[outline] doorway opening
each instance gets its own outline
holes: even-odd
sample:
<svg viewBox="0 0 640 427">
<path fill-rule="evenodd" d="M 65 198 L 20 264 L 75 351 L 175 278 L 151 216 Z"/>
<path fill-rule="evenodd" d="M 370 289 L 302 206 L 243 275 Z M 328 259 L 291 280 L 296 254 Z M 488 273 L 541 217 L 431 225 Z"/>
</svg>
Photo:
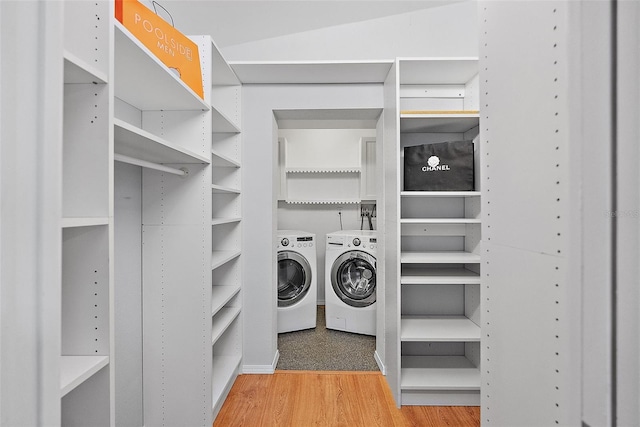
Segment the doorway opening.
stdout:
<svg viewBox="0 0 640 427">
<path fill-rule="evenodd" d="M 277 217 L 278 283 L 278 370 L 379 371 L 375 355 L 378 337 L 385 333 L 379 330 L 377 293 L 378 289 L 376 270 L 377 226 L 377 182 L 376 141 L 382 141 L 381 109 L 343 109 L 339 110 L 274 110 L 277 129 L 278 165 L 274 169 L 278 175 Z M 306 263 L 300 261 L 299 256 L 306 258 Z"/>
</svg>

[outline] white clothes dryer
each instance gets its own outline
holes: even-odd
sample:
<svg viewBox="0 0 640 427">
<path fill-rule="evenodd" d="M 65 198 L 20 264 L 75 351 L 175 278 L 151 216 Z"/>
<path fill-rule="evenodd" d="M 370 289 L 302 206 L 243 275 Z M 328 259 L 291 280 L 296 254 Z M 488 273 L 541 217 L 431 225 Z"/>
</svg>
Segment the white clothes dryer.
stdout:
<svg viewBox="0 0 640 427">
<path fill-rule="evenodd" d="M 285 230 L 278 230 L 277 259 L 277 271 L 278 275 L 277 284 L 278 302 L 277 315 L 278 333 L 308 329 L 316 327 L 317 308 L 317 270 L 316 239 L 315 234 L 303 231 Z"/>
<path fill-rule="evenodd" d="M 325 298 L 326 328 L 368 335 L 376 335 L 376 259 L 377 235 L 376 231 L 362 230 L 352 230 L 329 233 L 326 238 L 325 289 Z"/>
</svg>

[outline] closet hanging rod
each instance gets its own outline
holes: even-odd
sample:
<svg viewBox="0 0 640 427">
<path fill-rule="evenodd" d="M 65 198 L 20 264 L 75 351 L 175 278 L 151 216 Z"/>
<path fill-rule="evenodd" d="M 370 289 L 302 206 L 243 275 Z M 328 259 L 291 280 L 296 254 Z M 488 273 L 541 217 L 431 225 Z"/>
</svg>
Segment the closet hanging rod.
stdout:
<svg viewBox="0 0 640 427">
<path fill-rule="evenodd" d="M 130 164 L 152 169 L 169 173 L 181 176 L 185 176 L 189 172 L 185 169 L 178 169 L 147 161 L 138 159 L 131 157 L 119 154 L 114 154 L 114 160 L 117 161 Z"/>
</svg>

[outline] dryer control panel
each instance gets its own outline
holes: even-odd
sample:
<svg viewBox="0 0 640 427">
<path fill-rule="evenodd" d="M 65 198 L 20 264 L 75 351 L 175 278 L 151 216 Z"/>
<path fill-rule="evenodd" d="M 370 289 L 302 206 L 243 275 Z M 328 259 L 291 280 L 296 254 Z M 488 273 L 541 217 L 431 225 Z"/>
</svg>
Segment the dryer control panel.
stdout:
<svg viewBox="0 0 640 427">
<path fill-rule="evenodd" d="M 347 248 L 375 250 L 377 246 L 377 238 L 373 237 L 364 236 L 334 235 L 327 235 L 327 248 L 340 248 L 342 247 Z"/>
<path fill-rule="evenodd" d="M 278 248 L 299 248 L 314 247 L 314 236 L 301 236 L 299 237 L 283 237 L 279 239 L 278 244 Z"/>
</svg>

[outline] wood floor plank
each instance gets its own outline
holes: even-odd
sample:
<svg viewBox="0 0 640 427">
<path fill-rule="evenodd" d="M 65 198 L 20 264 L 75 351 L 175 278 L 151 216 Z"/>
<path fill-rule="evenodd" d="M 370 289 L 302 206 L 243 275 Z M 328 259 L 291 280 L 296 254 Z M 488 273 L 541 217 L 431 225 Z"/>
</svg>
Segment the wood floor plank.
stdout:
<svg viewBox="0 0 640 427">
<path fill-rule="evenodd" d="M 387 384 L 380 372 L 277 371 L 273 374 L 240 375 L 235 382 L 213 425 L 219 427 L 253 426 L 260 427 L 353 427 L 357 426 L 404 427 L 438 427 L 442 426 L 475 427 L 480 425 L 480 409 L 476 407 L 441 407 L 407 406 L 397 408 Z"/>
</svg>

